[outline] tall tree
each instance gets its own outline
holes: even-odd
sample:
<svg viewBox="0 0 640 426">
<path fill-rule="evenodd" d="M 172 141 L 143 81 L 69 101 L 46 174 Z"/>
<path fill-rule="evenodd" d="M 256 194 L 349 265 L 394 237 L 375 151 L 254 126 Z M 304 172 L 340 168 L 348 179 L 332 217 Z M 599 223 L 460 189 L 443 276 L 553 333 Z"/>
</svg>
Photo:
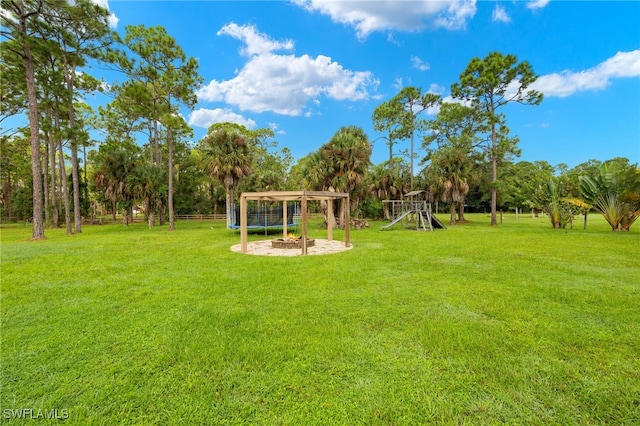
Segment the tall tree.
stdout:
<svg viewBox="0 0 640 426">
<path fill-rule="evenodd" d="M 318 151 L 324 164 L 325 176 L 324 181 L 329 184 L 329 188 L 337 191 L 350 193 L 351 211 L 357 212 L 361 196 L 367 192 L 364 187 L 366 175 L 371 164 L 370 158 L 372 149 L 366 134 L 362 129 L 356 126 L 346 126 L 340 128 L 333 136 L 330 141 L 322 146 Z M 340 217 L 339 226 L 349 226 L 343 222 L 344 218 Z"/>
<path fill-rule="evenodd" d="M 394 165 L 393 156 L 393 147 L 398 141 L 398 131 L 401 126 L 401 122 L 400 118 L 404 110 L 403 105 L 397 102 L 392 99 L 381 104 L 375 108 L 372 115 L 373 127 L 376 132 L 382 132 L 383 134 L 382 138 L 386 140 L 389 148 L 389 159 L 387 163 L 389 170 L 393 170 Z"/>
<path fill-rule="evenodd" d="M 53 14 L 51 19 L 55 29 L 53 36 L 60 48 L 59 53 L 59 70 L 63 76 L 67 93 L 65 97 L 68 123 L 68 137 L 71 156 L 74 222 L 74 232 L 81 232 L 80 180 L 79 173 L 78 148 L 83 131 L 76 124 L 76 116 L 75 97 L 79 89 L 93 91 L 98 90 L 98 82 L 85 73 L 79 73 L 78 70 L 86 65 L 88 58 L 94 58 L 105 59 L 108 55 L 104 54 L 117 37 L 109 28 L 108 20 L 109 12 L 104 8 L 88 0 L 76 0 L 73 5 L 57 11 Z"/>
<path fill-rule="evenodd" d="M 107 23 L 107 10 L 88 0 L 79 0 L 72 2 L 61 0 L 4 0 L 0 12 L 2 23 L 2 35 L 7 41 L 2 43 L 3 52 L 11 52 L 22 64 L 17 68 L 23 70 L 28 101 L 29 121 L 32 146 L 31 155 L 33 179 L 33 239 L 44 239 L 43 214 L 43 195 L 42 168 L 40 158 L 40 104 L 51 100 L 49 117 L 58 117 L 55 122 L 56 132 L 61 132 L 62 121 L 68 118 L 70 123 L 65 134 L 59 133 L 54 137 L 73 139 L 73 104 L 78 68 L 85 64 L 85 57 L 88 53 L 87 46 L 92 45 L 105 34 L 110 33 Z M 47 152 L 50 161 L 54 164 L 55 149 L 49 141 L 52 152 Z M 71 160 L 75 170 L 74 179 L 77 184 L 77 155 Z M 79 206 L 76 206 L 76 229 L 80 229 Z M 93 51 L 103 53 L 103 45 Z M 47 70 L 48 66 L 54 65 L 55 69 Z M 51 179 L 51 184 L 55 187 L 55 180 Z M 50 171 L 55 174 L 55 165 Z M 48 99 L 47 92 L 54 97 Z M 77 187 L 75 193 L 79 193 Z"/>
<path fill-rule="evenodd" d="M 150 157 L 155 164 L 162 164 L 160 145 L 160 124 L 167 129 L 165 133 L 167 150 L 169 230 L 175 230 L 173 199 L 173 182 L 174 178 L 173 151 L 174 137 L 179 130 L 185 128 L 177 117 L 177 106 L 182 105 L 192 109 L 197 101 L 195 91 L 204 79 L 197 73 L 198 65 L 196 58 L 188 58 L 174 38 L 169 35 L 163 27 L 147 27 L 141 25 L 127 27 L 124 41 L 127 47 L 140 58 L 138 65 L 135 61 L 123 62 L 126 71 L 137 82 L 132 86 L 139 97 L 147 102 L 142 113 L 149 120 L 150 144 Z"/>
<path fill-rule="evenodd" d="M 40 137 L 38 103 L 38 98 L 35 75 L 36 62 L 34 58 L 34 49 L 42 48 L 44 43 L 38 32 L 39 28 L 47 26 L 44 16 L 47 7 L 54 5 L 60 6 L 64 2 L 60 0 L 53 1 L 49 0 L 26 1 L 17 0 L 3 2 L 0 11 L 0 34 L 9 41 L 2 43 L 2 49 L 7 49 L 22 61 L 27 92 L 28 113 L 31 144 L 31 162 L 33 194 L 32 240 L 45 239 L 43 216 L 43 193 L 42 170 L 40 155 Z"/>
<path fill-rule="evenodd" d="M 410 160 L 410 187 L 412 191 L 414 187 L 414 164 L 415 160 L 414 145 L 414 141 L 415 133 L 424 128 L 425 120 L 420 118 L 420 115 L 428 109 L 436 105 L 441 96 L 431 93 L 422 93 L 421 88 L 409 86 L 404 88 L 395 96 L 389 101 L 390 105 L 386 109 L 393 120 L 397 120 L 399 127 L 390 134 L 401 139 L 410 139 L 410 147 L 408 155 Z"/>
<path fill-rule="evenodd" d="M 480 110 L 485 114 L 485 119 L 490 129 L 490 146 L 489 155 L 492 167 L 491 206 L 491 225 L 495 226 L 497 222 L 497 196 L 498 164 L 504 156 L 515 144 L 516 139 L 507 138 L 508 130 L 505 124 L 505 115 L 498 111 L 509 103 L 514 102 L 527 105 L 539 105 L 543 98 L 543 94 L 534 90 L 527 90 L 530 85 L 538 79 L 528 62 L 524 61 L 519 63 L 515 55 L 504 55 L 498 52 L 492 52 L 483 59 L 473 58 L 460 76 L 460 82 L 452 85 L 451 89 L 453 97 L 470 102 L 471 106 Z"/>
</svg>

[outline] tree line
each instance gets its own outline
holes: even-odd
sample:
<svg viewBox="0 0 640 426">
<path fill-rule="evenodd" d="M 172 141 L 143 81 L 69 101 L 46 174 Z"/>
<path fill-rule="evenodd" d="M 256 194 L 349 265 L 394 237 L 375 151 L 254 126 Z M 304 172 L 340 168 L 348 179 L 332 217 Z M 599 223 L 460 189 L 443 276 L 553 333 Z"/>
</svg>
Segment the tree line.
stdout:
<svg viewBox="0 0 640 426">
<path fill-rule="evenodd" d="M 508 103 L 539 105 L 544 96 L 528 87 L 537 79 L 529 63 L 495 51 L 484 58 L 474 58 L 451 88 L 452 98 L 446 102 L 438 95 L 406 86 L 396 96 L 374 108 L 372 126 L 389 147 L 389 160 L 377 165 L 371 163 L 372 142 L 363 129 L 355 125 L 339 128 L 328 142 L 296 163 L 287 147 L 279 147 L 271 128 L 251 129 L 232 123 L 214 123 L 200 141 L 193 141 L 193 132 L 178 111 L 195 107 L 197 90 L 202 83 L 196 59 L 188 57 L 163 27 L 127 26 L 123 38 L 108 27 L 108 11 L 87 0 L 14 0 L 3 2 L 0 77 L 2 120 L 17 114 L 27 114 L 29 126 L 1 132 L 1 220 L 32 220 L 34 239 L 44 238 L 45 228 L 65 226 L 68 234 L 81 232 L 83 221 L 120 213 L 123 223 L 128 226 L 137 210 L 143 213 L 149 226 L 168 224 L 169 231 L 175 229 L 175 215 L 226 212 L 228 222 L 235 198 L 243 191 L 310 189 L 349 192 L 354 214 L 374 218 L 391 218 L 384 199 L 400 199 L 413 188 L 426 191 L 431 202 L 448 206 L 451 224 L 464 222 L 464 210 L 488 210 L 495 226 L 498 208 L 516 209 L 533 208 L 548 211 L 555 227 L 567 226 L 574 214 L 592 209 L 606 212 L 613 229 L 628 229 L 638 215 L 638 168 L 622 158 L 602 163 L 595 159 L 571 169 L 542 162 L 513 162 L 519 154 L 517 136 L 510 135 L 504 110 Z M 111 101 L 95 110 L 82 100 L 95 92 L 107 95 Z M 114 81 L 107 83 L 89 74 L 96 64 L 113 71 Z M 409 150 L 396 151 L 399 141 L 409 141 Z M 427 111 L 439 111 L 432 120 L 425 118 Z M 94 140 L 95 133 L 103 135 L 102 140 Z"/>
</svg>

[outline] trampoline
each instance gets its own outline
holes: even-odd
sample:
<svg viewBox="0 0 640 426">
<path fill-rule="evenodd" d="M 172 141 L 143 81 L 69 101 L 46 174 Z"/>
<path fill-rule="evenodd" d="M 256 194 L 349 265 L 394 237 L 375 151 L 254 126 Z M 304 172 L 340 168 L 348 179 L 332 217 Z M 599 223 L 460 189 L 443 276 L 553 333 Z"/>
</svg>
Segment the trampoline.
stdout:
<svg viewBox="0 0 640 426">
<path fill-rule="evenodd" d="M 247 207 L 247 229 L 256 230 L 282 229 L 284 225 L 283 222 L 284 216 L 283 211 L 283 207 L 281 203 L 264 203 L 262 202 L 255 205 Z M 298 223 L 297 221 L 300 215 L 299 207 L 299 203 L 287 205 L 287 228 L 292 227 L 297 227 Z M 240 206 L 236 205 L 233 210 L 231 229 L 241 229 L 240 216 Z"/>
</svg>

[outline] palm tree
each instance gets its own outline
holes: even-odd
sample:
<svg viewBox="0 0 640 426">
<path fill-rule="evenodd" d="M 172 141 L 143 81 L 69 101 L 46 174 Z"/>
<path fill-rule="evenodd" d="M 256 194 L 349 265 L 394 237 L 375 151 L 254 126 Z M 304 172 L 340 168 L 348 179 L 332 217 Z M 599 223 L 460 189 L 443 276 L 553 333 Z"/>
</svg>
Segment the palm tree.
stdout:
<svg viewBox="0 0 640 426">
<path fill-rule="evenodd" d="M 329 175 L 327 165 L 320 151 L 312 153 L 300 160 L 299 165 L 298 173 L 305 189 L 325 191 L 329 189 L 330 185 Z"/>
<path fill-rule="evenodd" d="M 357 212 L 357 207 L 359 200 L 357 188 L 364 183 L 364 179 L 371 164 L 370 158 L 372 149 L 367 136 L 361 128 L 354 126 L 347 126 L 339 129 L 329 142 L 320 148 L 320 154 L 326 166 L 326 176 L 331 188 L 339 192 L 351 192 L 352 211 Z"/>
<path fill-rule="evenodd" d="M 129 177 L 128 183 L 134 196 L 138 199 L 142 201 L 149 228 L 153 227 L 155 220 L 155 211 L 161 201 L 165 198 L 167 193 L 166 174 L 166 170 L 158 164 L 146 163 L 140 165 L 135 168 L 135 173 Z"/>
<path fill-rule="evenodd" d="M 464 222 L 464 210 L 465 198 L 469 191 L 469 180 L 472 176 L 475 163 L 469 154 L 468 150 L 462 146 L 450 145 L 441 147 L 437 150 L 430 153 L 428 157 L 430 164 L 427 173 L 428 178 L 431 183 L 430 188 L 431 192 L 439 194 L 443 202 L 450 204 L 450 225 L 456 225 L 456 207 L 457 205 L 458 219 L 459 222 Z"/>
<path fill-rule="evenodd" d="M 95 160 L 95 167 L 93 175 L 93 180 L 97 190 L 103 191 L 105 198 L 111 201 L 113 218 L 115 218 L 118 203 L 123 209 L 123 223 L 127 226 L 130 222 L 131 209 L 133 205 L 133 195 L 129 182 L 130 177 L 134 172 L 136 165 L 136 153 L 131 149 L 125 147 L 111 148 L 107 146 L 100 149 Z"/>
<path fill-rule="evenodd" d="M 625 165 L 612 161 L 603 164 L 597 177 L 593 178 L 589 176 L 580 176 L 580 185 L 583 199 L 603 215 L 614 231 L 629 231 L 630 227 L 640 215 L 640 170 L 634 165 Z"/>
<path fill-rule="evenodd" d="M 540 187 L 535 197 L 537 198 L 536 202 L 550 217 L 552 226 L 556 229 L 565 228 L 567 224 L 572 222 L 573 217 L 573 213 L 570 206 L 573 204 L 567 202 L 562 196 L 564 192 L 562 182 L 558 177 L 551 177 L 546 185 Z"/>
<path fill-rule="evenodd" d="M 368 187 L 370 195 L 381 201 L 386 200 L 400 200 L 404 194 L 408 192 L 410 187 L 406 176 L 408 176 L 408 164 L 401 160 L 394 158 L 392 161 L 396 163 L 395 167 L 388 166 L 386 161 L 373 167 L 368 179 L 369 183 Z M 382 204 L 384 218 L 388 220 L 392 220 L 388 202 Z"/>
<path fill-rule="evenodd" d="M 252 158 L 250 148 L 246 141 L 245 137 L 239 132 L 232 128 L 227 129 L 219 127 L 209 131 L 202 141 L 200 147 L 202 151 L 202 156 L 204 169 L 207 174 L 218 181 L 225 188 L 226 196 L 226 205 L 227 227 L 230 227 L 232 223 L 232 210 L 233 190 L 245 176 L 249 175 L 251 171 L 251 166 Z"/>
<path fill-rule="evenodd" d="M 345 192 L 349 192 L 355 189 L 355 187 L 361 183 L 368 170 L 370 164 L 371 146 L 366 135 L 362 129 L 355 126 L 349 126 L 340 128 L 329 142 L 320 148 L 321 155 L 329 169 L 330 182 L 332 187 L 339 191 Z"/>
</svg>

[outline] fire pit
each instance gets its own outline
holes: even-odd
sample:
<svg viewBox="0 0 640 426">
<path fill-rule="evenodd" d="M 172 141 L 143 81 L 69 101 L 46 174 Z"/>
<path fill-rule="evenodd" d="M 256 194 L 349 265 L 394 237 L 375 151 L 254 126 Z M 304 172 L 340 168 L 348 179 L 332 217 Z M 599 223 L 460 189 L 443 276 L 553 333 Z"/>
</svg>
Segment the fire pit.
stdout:
<svg viewBox="0 0 640 426">
<path fill-rule="evenodd" d="M 280 238 L 278 239 L 272 240 L 272 248 L 291 249 L 302 249 L 302 238 Z M 315 244 L 315 239 L 307 239 L 307 247 L 313 247 Z"/>
</svg>

